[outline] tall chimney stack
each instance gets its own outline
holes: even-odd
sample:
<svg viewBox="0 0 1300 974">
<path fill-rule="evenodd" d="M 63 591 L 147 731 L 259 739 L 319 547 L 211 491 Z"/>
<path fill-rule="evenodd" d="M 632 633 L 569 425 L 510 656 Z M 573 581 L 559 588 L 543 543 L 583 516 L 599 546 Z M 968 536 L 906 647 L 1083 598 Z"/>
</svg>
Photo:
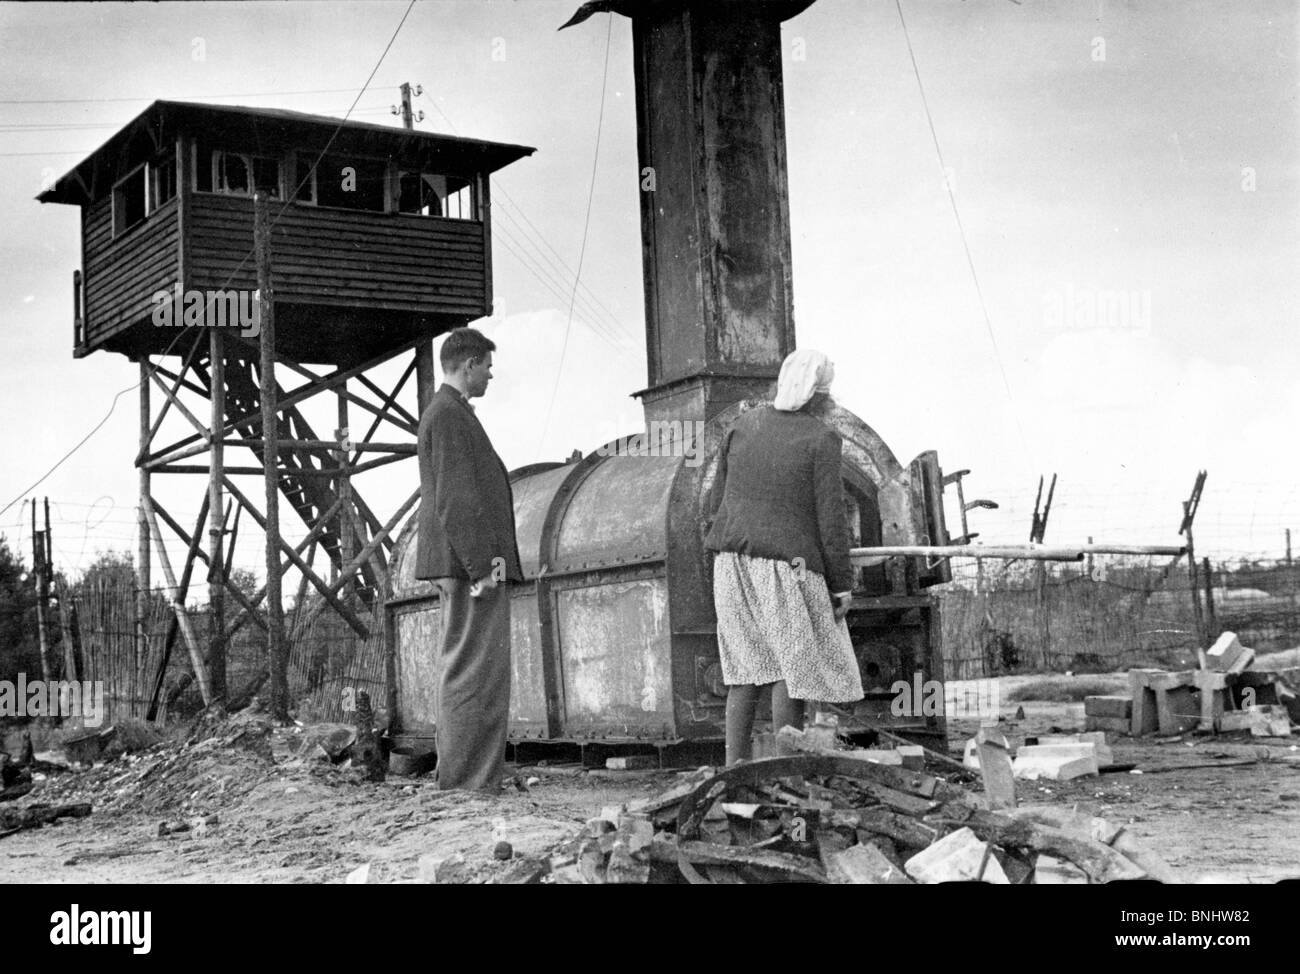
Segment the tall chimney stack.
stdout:
<svg viewBox="0 0 1300 974">
<path fill-rule="evenodd" d="M 605 0 L 583 6 L 569 23 L 577 23 L 596 12 L 611 11 L 632 17 L 633 26 L 649 386 L 640 392 L 647 420 L 706 421 L 735 402 L 767 393 L 785 356 L 795 348 L 780 23 L 809 7 L 814 0 Z"/>
</svg>

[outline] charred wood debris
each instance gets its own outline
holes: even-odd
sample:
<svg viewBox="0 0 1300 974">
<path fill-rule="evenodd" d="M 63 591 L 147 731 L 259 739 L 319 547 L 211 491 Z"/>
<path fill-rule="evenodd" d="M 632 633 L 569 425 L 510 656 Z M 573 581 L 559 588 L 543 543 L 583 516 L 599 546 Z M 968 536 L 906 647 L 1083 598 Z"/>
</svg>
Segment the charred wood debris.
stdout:
<svg viewBox="0 0 1300 974">
<path fill-rule="evenodd" d="M 904 884 L 970 881 L 1015 884 L 1046 883 L 1103 883 L 1115 880 L 1178 881 L 1172 869 L 1123 827 L 1061 806 L 1014 807 L 1014 796 L 981 794 L 966 786 L 980 776 L 937 753 L 918 748 L 886 750 L 848 747 L 832 726 L 812 725 L 805 731 L 785 727 L 776 738 L 785 755 L 744 762 L 726 769 L 700 768 L 660 795 L 603 810 L 576 835 L 539 856 L 519 860 L 497 883 L 622 884 L 737 884 L 760 883 Z M 1008 777 L 1002 774 L 990 787 L 996 793 Z M 908 751 L 908 768 L 899 759 L 899 750 Z"/>
</svg>

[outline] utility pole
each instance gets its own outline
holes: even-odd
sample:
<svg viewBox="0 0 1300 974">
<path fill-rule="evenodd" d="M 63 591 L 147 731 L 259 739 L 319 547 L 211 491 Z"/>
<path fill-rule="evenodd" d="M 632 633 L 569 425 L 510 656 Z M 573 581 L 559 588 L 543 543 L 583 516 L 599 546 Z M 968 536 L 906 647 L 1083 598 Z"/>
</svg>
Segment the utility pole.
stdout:
<svg viewBox="0 0 1300 974">
<path fill-rule="evenodd" d="M 431 341 L 422 344 L 416 350 L 417 412 L 417 416 L 421 415 L 435 392 L 436 382 L 434 369 L 433 346 Z M 393 106 L 393 114 L 401 114 L 405 129 L 413 129 L 415 120 L 423 120 L 425 114 L 422 110 L 417 113 L 412 112 L 412 86 L 408 83 L 404 83 L 400 86 L 401 98 L 401 110 Z M 414 89 L 414 93 L 417 97 L 423 93 L 422 86 L 417 84 Z"/>
<path fill-rule="evenodd" d="M 32 506 L 33 567 L 36 578 L 38 634 L 40 661 L 42 678 L 48 685 L 51 680 L 49 653 L 45 614 L 47 605 L 49 580 L 48 565 L 50 548 L 48 539 L 49 527 L 49 513 L 48 498 L 45 499 L 45 521 L 46 529 L 44 533 L 37 530 L 37 504 L 33 497 Z"/>
<path fill-rule="evenodd" d="M 402 117 L 403 127 L 407 129 L 413 129 L 415 121 L 422 121 L 424 117 L 424 111 L 412 111 L 412 87 L 408 82 L 400 85 L 401 106 L 392 106 L 391 113 Z M 417 84 L 414 88 L 414 95 L 418 96 L 423 93 L 422 86 Z"/>
</svg>

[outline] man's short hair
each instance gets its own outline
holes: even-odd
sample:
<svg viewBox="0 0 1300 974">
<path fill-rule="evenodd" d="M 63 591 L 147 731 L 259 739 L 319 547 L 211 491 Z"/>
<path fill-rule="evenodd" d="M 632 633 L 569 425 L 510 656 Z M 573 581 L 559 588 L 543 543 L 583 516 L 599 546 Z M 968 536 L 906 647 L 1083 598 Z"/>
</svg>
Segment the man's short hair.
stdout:
<svg viewBox="0 0 1300 974">
<path fill-rule="evenodd" d="M 467 360 L 479 360 L 497 349 L 495 344 L 480 332 L 472 328 L 462 327 L 449 332 L 441 347 L 440 360 L 444 372 L 454 372 Z"/>
</svg>

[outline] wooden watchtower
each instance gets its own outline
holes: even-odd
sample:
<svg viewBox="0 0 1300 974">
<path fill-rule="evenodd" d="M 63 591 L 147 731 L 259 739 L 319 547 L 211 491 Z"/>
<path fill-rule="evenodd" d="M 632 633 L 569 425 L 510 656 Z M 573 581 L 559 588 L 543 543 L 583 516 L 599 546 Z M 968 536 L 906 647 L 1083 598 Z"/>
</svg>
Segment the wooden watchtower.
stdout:
<svg viewBox="0 0 1300 974">
<path fill-rule="evenodd" d="M 267 601 L 278 602 L 280 556 L 365 638 L 370 633 L 354 604 L 372 604 L 382 590 L 395 529 L 418 499 L 418 488 L 392 516 L 382 519 L 355 490 L 353 475 L 414 455 L 418 412 L 433 390 L 432 338 L 493 311 L 489 174 L 535 151 L 529 148 L 278 110 L 156 101 L 38 199 L 78 205 L 82 212 L 82 269 L 74 274 L 74 356 L 105 350 L 126 355 L 140 367 L 139 544 L 137 567 L 142 594 L 151 590 L 150 539 L 177 609 L 177 626 L 193 661 L 205 703 L 227 698 L 222 602 L 227 593 L 245 609 L 232 626 L 261 621 L 253 601 L 229 584 L 230 560 L 224 540 L 246 512 L 266 531 L 275 550 Z M 197 522 L 189 532 L 152 497 L 151 478 L 161 474 L 204 476 L 207 485 Z M 212 619 L 206 662 L 182 608 L 196 558 L 206 563 Z M 304 418 L 300 404 L 321 394 L 337 399 L 338 428 L 317 433 Z M 278 497 L 287 502 L 309 531 L 296 547 L 279 537 Z M 381 389 L 366 373 L 408 353 L 412 357 L 392 390 Z M 274 483 L 261 510 L 231 478 L 254 474 Z M 165 523 L 187 549 L 183 571 L 175 573 L 158 524 Z M 159 444 L 159 430 L 168 414 L 185 420 L 189 435 Z M 311 565 L 318 547 L 332 562 L 334 579 L 327 582 Z M 412 373 L 417 380 L 416 413 L 397 401 Z M 365 435 L 354 436 L 348 420 L 352 406 L 368 414 Z M 275 436 L 263 434 L 263 399 L 274 406 Z M 229 463 L 230 448 L 248 447 L 255 462 Z M 383 425 L 397 433 L 389 442 L 373 438 Z M 151 391 L 162 393 L 155 411 Z"/>
</svg>

